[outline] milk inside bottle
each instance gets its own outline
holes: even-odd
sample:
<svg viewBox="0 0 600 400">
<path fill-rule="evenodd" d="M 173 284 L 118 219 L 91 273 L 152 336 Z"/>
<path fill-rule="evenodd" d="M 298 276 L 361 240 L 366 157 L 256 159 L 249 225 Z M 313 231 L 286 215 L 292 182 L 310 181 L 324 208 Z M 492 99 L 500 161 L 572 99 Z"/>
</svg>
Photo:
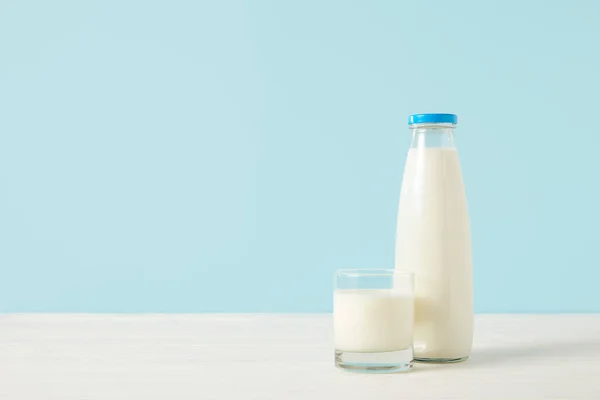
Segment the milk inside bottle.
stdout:
<svg viewBox="0 0 600 400">
<path fill-rule="evenodd" d="M 414 346 L 415 360 L 428 362 L 455 362 L 467 359 L 471 352 L 473 333 L 473 294 L 471 244 L 466 195 L 457 152 L 454 143 L 454 131 L 458 118 L 453 114 L 414 114 L 409 117 L 409 125 L 412 135 L 412 142 L 406 160 L 398 211 L 395 257 L 395 269 L 408 270 L 415 272 L 415 309 Z"/>
</svg>

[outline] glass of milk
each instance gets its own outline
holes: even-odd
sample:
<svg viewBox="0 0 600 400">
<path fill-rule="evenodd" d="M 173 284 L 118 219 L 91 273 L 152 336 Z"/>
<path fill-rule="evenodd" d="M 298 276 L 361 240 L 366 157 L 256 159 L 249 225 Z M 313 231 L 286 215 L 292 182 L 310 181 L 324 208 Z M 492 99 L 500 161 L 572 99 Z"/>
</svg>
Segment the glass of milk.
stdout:
<svg viewBox="0 0 600 400">
<path fill-rule="evenodd" d="M 334 329 L 335 363 L 338 368 L 360 372 L 385 373 L 409 371 L 413 364 L 414 289 L 414 275 L 410 272 L 387 269 L 345 269 L 336 271 L 333 309 Z"/>
</svg>

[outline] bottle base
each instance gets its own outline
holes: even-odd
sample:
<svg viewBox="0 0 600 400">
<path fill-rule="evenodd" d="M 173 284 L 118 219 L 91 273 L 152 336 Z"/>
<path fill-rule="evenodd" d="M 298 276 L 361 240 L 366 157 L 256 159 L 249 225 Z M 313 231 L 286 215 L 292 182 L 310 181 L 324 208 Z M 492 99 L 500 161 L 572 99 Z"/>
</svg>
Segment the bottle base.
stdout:
<svg viewBox="0 0 600 400">
<path fill-rule="evenodd" d="M 468 359 L 469 358 L 467 355 L 466 357 L 454 358 L 427 358 L 415 357 L 414 361 L 418 362 L 425 363 L 457 363 L 462 362 Z"/>
</svg>

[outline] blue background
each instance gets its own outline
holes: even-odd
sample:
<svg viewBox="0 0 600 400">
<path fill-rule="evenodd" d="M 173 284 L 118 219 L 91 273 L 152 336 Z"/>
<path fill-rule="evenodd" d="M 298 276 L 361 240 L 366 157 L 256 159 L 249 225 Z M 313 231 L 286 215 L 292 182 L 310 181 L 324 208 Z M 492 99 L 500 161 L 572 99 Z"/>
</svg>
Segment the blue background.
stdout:
<svg viewBox="0 0 600 400">
<path fill-rule="evenodd" d="M 476 312 L 599 312 L 600 138 L 598 120 L 600 84 L 600 3 L 595 1 L 361 1 L 39 1 L 0 1 L 0 311 L 134 312 L 329 312 L 333 270 L 340 267 L 392 267 L 397 202 L 409 139 L 405 117 L 412 112 L 454 112 L 460 116 L 457 138 L 470 206 L 473 234 Z"/>
</svg>

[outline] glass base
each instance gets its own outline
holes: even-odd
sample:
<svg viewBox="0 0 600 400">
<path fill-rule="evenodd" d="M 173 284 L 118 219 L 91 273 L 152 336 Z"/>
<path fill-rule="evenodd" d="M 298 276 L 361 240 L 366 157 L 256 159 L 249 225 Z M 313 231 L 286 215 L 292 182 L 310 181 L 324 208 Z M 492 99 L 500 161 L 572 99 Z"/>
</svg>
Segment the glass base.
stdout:
<svg viewBox="0 0 600 400">
<path fill-rule="evenodd" d="M 456 363 L 464 361 L 468 359 L 468 356 L 464 357 L 458 358 L 425 358 L 415 357 L 415 361 L 417 362 L 428 363 Z"/>
<path fill-rule="evenodd" d="M 413 349 L 412 346 L 405 349 L 395 351 L 366 353 L 368 352 L 350 352 L 335 349 L 335 364 L 338 368 L 353 372 L 376 373 L 392 373 L 409 371 L 413 365 Z"/>
</svg>

